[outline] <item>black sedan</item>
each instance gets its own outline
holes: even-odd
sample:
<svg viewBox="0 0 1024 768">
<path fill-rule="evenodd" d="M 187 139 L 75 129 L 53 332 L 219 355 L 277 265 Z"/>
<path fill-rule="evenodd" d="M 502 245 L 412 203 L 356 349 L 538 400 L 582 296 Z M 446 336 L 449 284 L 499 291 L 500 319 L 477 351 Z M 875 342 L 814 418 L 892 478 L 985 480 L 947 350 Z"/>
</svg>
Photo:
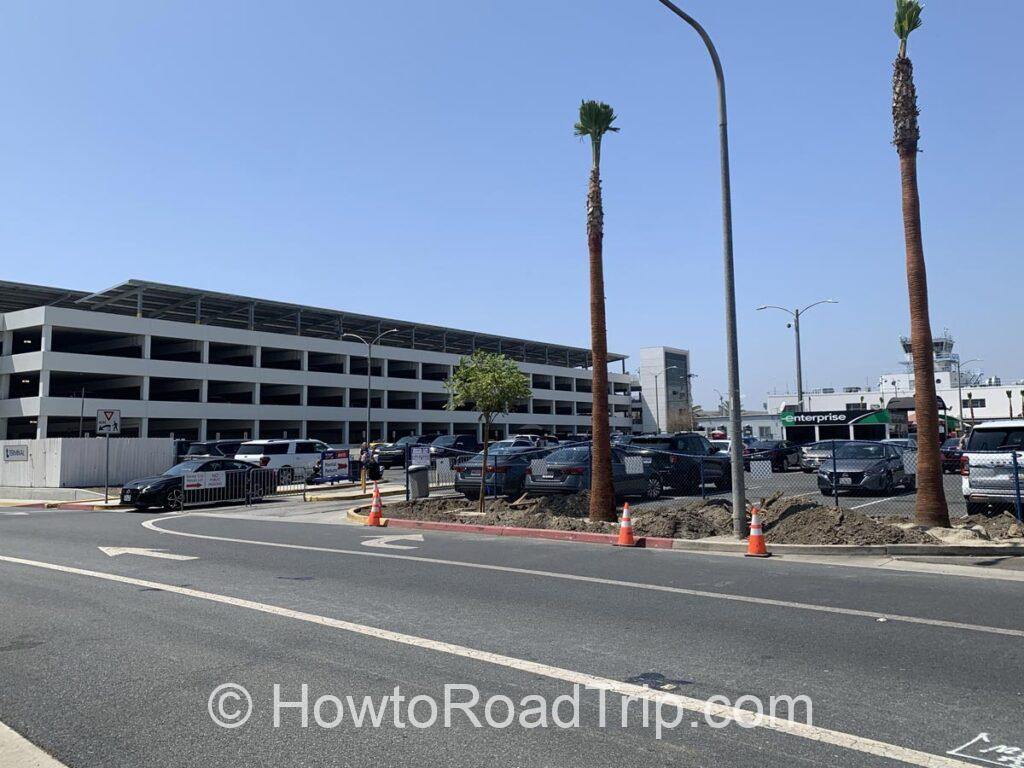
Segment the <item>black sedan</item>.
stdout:
<svg viewBox="0 0 1024 768">
<path fill-rule="evenodd" d="M 961 458 L 963 454 L 959 438 L 946 438 L 941 447 L 941 459 L 943 472 L 955 473 L 959 473 L 961 469 Z"/>
<path fill-rule="evenodd" d="M 531 465 L 531 460 L 545 455 L 549 451 L 536 449 L 526 440 L 504 440 L 493 444 L 488 449 L 487 472 L 484 482 L 484 491 L 487 496 L 504 496 L 509 499 L 518 498 L 524 491 L 525 478 Z M 478 499 L 480 494 L 481 474 L 483 467 L 483 452 L 461 460 L 455 467 L 455 490 L 472 500 Z"/>
<path fill-rule="evenodd" d="M 800 463 L 801 454 L 799 445 L 786 440 L 765 440 L 755 442 L 744 449 L 744 468 L 749 472 L 751 460 L 770 461 L 772 472 L 784 472 L 791 468 L 798 467 Z"/>
<path fill-rule="evenodd" d="M 532 465 L 527 474 L 525 490 L 532 495 L 574 494 L 591 488 L 591 467 L 590 444 L 557 449 L 543 460 L 543 466 L 534 471 Z M 637 496 L 652 500 L 660 497 L 663 492 L 663 484 L 659 473 L 653 468 L 650 460 L 637 455 L 630 455 L 621 449 L 613 447 L 611 451 L 613 488 L 616 497 Z"/>
<path fill-rule="evenodd" d="M 274 473 L 249 463 L 230 459 L 192 459 L 177 464 L 160 475 L 138 479 L 124 484 L 120 496 L 121 502 L 142 511 L 152 506 L 169 510 L 179 509 L 188 504 L 254 500 L 273 492 L 275 488 Z"/>
<path fill-rule="evenodd" d="M 393 443 L 381 446 L 375 452 L 378 463 L 385 469 L 396 467 L 404 467 L 408 450 L 417 445 L 430 445 L 438 435 L 405 436 Z"/>
</svg>

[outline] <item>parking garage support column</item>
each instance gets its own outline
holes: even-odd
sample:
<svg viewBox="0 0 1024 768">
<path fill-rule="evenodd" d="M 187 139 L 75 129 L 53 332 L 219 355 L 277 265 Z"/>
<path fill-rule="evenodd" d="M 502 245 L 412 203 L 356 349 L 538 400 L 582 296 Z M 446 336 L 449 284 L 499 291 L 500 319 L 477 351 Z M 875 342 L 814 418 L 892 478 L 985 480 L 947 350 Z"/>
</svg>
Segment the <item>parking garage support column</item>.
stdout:
<svg viewBox="0 0 1024 768">
<path fill-rule="evenodd" d="M 209 364 L 210 348 L 210 342 L 207 340 L 202 340 L 200 347 L 200 360 L 202 364 Z"/>
<path fill-rule="evenodd" d="M 9 393 L 11 375 L 2 375 L 0 378 L 0 400 L 7 400 Z M 7 417 L 0 418 L 0 440 L 7 438 Z M 12 334 L 9 332 L 4 332 L 4 345 L 3 350 L 5 354 L 9 354 Z"/>
<path fill-rule="evenodd" d="M 151 359 L 152 336 L 147 334 L 143 336 L 142 341 L 142 359 Z"/>
</svg>

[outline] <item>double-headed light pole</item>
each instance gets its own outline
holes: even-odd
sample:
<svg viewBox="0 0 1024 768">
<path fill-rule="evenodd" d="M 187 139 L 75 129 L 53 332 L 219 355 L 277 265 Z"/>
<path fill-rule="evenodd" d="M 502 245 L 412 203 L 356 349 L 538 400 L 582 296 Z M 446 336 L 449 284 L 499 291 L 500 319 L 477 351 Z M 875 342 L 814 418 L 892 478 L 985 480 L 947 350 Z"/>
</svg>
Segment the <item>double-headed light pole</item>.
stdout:
<svg viewBox="0 0 1024 768">
<path fill-rule="evenodd" d="M 695 19 L 668 0 L 657 0 L 664 6 L 696 31 L 705 45 L 710 56 L 716 77 L 718 98 L 721 189 L 722 201 L 723 248 L 728 377 L 730 404 L 729 430 L 731 439 L 730 455 L 731 459 L 733 519 L 734 534 L 740 539 L 747 535 L 746 506 L 743 465 L 742 420 L 740 393 L 732 228 L 731 193 L 728 139 L 726 94 L 723 68 L 717 51 L 708 33 Z"/>
<path fill-rule="evenodd" d="M 370 433 L 371 425 L 372 403 L 372 346 L 378 342 L 385 336 L 399 331 L 396 327 L 388 330 L 380 332 L 377 336 L 370 340 L 358 334 L 346 332 L 342 334 L 342 338 L 350 337 L 358 340 L 367 346 L 367 406 L 365 436 L 364 442 L 368 445 L 371 441 Z"/>
<path fill-rule="evenodd" d="M 768 309 L 777 309 L 790 315 L 793 319 L 791 324 L 795 334 L 797 391 L 799 409 L 803 410 L 803 388 L 800 331 L 800 317 L 813 307 L 823 304 L 835 304 L 839 301 L 830 298 L 815 302 L 801 309 L 791 310 L 777 305 L 764 305 L 757 307 L 757 311 Z"/>
</svg>

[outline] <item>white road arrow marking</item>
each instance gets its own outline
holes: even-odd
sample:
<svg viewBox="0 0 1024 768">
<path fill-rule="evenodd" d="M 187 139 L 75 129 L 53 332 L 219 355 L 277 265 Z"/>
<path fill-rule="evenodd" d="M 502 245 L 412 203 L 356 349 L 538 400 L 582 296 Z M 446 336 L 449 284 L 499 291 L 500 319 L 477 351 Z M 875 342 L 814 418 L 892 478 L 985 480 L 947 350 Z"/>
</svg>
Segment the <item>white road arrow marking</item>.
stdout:
<svg viewBox="0 0 1024 768">
<path fill-rule="evenodd" d="M 423 536 L 419 534 L 413 534 L 411 535 L 390 535 L 368 538 L 361 542 L 363 546 L 379 548 L 395 549 L 406 550 L 418 548 L 414 546 L 401 545 L 390 543 L 397 540 L 424 542 Z"/>
<path fill-rule="evenodd" d="M 155 558 L 183 561 L 199 559 L 197 557 L 170 553 L 163 550 L 144 548 L 118 547 L 98 547 L 103 553 L 111 557 L 127 554 L 137 555 Z"/>
</svg>

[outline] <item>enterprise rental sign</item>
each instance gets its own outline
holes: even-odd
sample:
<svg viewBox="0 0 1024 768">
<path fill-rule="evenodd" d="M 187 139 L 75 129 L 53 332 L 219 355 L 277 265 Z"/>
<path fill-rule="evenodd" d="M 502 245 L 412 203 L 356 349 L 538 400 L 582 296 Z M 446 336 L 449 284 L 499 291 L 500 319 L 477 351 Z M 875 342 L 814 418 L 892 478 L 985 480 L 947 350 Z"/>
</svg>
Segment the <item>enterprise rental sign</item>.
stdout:
<svg viewBox="0 0 1024 768">
<path fill-rule="evenodd" d="M 843 426 L 850 424 L 850 413 L 844 411 L 800 412 L 787 412 L 780 413 L 781 424 L 785 427 L 810 426 Z"/>
</svg>

